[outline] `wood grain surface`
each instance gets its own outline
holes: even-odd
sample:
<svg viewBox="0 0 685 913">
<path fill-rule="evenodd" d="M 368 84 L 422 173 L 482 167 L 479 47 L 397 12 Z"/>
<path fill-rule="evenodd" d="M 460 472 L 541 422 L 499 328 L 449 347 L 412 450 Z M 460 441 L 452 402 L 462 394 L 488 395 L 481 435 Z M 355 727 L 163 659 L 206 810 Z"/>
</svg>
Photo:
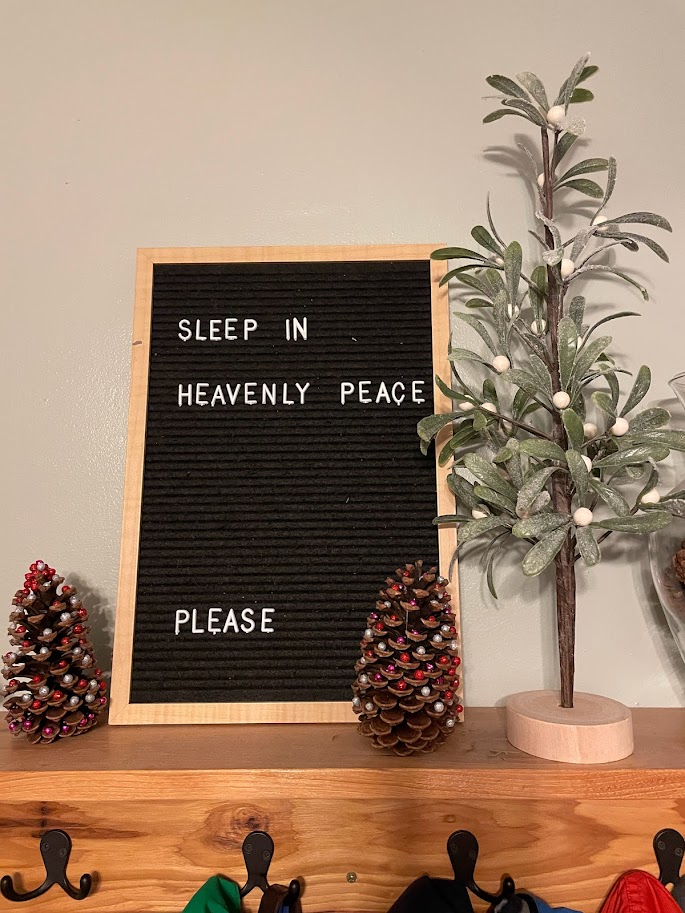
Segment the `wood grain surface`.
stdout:
<svg viewBox="0 0 685 913">
<path fill-rule="evenodd" d="M 277 846 L 269 878 L 282 883 L 299 876 L 305 880 L 304 909 L 310 913 L 382 913 L 419 874 L 450 875 L 445 846 L 449 834 L 460 827 L 473 830 L 482 846 L 477 878 L 491 888 L 505 871 L 550 902 L 592 913 L 618 874 L 631 866 L 656 871 L 650 841 L 661 827 L 685 827 L 685 710 L 635 710 L 636 753 L 624 761 L 598 766 L 567 766 L 522 755 L 506 743 L 502 711 L 475 709 L 445 749 L 428 758 L 400 759 L 373 751 L 351 726 L 330 725 L 218 727 L 103 727 L 85 736 L 39 749 L 4 733 L 0 738 L 0 874 L 20 874 L 22 888 L 34 887 L 43 877 L 37 838 L 49 827 L 65 827 L 75 841 L 69 873 L 75 883 L 84 871 L 97 873 L 97 891 L 76 908 L 84 913 L 180 913 L 192 893 L 211 875 L 220 872 L 241 883 L 245 876 L 240 847 L 247 832 L 260 827 L 271 832 Z M 55 890 L 25 908 L 65 913 L 72 903 Z M 14 907 L 0 897 L 0 911 L 8 913 Z M 245 909 L 256 910 L 259 898 L 254 896 Z"/>
</svg>

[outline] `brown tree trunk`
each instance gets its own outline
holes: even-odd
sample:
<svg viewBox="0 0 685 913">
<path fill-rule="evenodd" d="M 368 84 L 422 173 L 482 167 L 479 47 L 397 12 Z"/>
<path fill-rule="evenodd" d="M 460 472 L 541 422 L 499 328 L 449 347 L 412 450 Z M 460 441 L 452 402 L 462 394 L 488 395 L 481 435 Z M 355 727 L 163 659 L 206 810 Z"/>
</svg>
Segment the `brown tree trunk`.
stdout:
<svg viewBox="0 0 685 913">
<path fill-rule="evenodd" d="M 573 708 L 576 599 L 575 566 L 574 556 L 575 548 L 573 536 L 570 531 L 555 561 L 557 625 L 561 690 L 561 707 Z M 553 393 L 560 390 L 558 343 L 558 324 L 563 315 L 563 302 L 564 290 L 558 281 L 556 270 L 548 266 L 547 313 L 550 333 Z M 552 191 L 554 176 L 553 162 L 550 157 L 548 130 L 542 129 L 543 172 L 545 176 L 543 190 L 545 217 L 553 219 L 553 195 Z M 568 475 L 558 471 L 552 478 L 552 503 L 555 511 L 567 515 L 571 514 L 572 500 L 571 488 Z M 559 411 L 555 409 L 552 414 L 553 440 L 565 451 L 569 446 L 565 428 Z M 551 232 L 546 227 L 545 237 L 550 248 L 554 246 Z"/>
</svg>

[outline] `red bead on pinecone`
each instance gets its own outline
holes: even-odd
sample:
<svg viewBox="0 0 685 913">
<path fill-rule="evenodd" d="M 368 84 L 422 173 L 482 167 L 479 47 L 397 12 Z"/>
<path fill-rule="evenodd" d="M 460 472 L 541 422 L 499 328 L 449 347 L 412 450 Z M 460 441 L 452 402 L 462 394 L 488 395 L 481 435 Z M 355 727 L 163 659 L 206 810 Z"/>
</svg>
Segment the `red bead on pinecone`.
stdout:
<svg viewBox="0 0 685 913">
<path fill-rule="evenodd" d="M 357 676 L 353 686 L 353 710 L 359 715 L 359 732 L 369 737 L 376 748 L 389 748 L 399 755 L 434 751 L 453 730 L 463 709 L 456 694 L 459 683 L 456 668 L 460 662 L 456 629 L 446 579 L 438 575 L 436 567 L 424 571 L 422 561 L 396 570 L 396 578 L 387 578 L 373 612 L 369 615 L 361 644 L 361 656 L 355 666 Z"/>
<path fill-rule="evenodd" d="M 24 733 L 31 742 L 46 744 L 61 738 L 86 732 L 96 724 L 98 716 L 107 705 L 106 687 L 101 670 L 95 667 L 92 644 L 88 638 L 87 613 L 73 586 L 63 585 L 65 580 L 43 561 L 36 561 L 30 567 L 25 586 L 14 595 L 9 630 L 11 649 L 4 657 L 3 677 L 8 681 L 3 690 L 7 724 L 10 731 L 17 735 Z"/>
</svg>

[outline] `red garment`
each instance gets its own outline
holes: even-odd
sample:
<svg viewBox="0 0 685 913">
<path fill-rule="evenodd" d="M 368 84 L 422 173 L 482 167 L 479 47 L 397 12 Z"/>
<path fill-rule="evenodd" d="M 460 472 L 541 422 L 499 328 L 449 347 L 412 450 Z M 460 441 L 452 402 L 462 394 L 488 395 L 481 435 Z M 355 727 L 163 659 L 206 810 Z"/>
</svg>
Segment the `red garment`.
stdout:
<svg viewBox="0 0 685 913">
<path fill-rule="evenodd" d="M 670 892 L 652 875 L 644 871 L 634 870 L 627 872 L 620 876 L 611 889 L 602 906 L 600 913 L 683 913 Z"/>
</svg>

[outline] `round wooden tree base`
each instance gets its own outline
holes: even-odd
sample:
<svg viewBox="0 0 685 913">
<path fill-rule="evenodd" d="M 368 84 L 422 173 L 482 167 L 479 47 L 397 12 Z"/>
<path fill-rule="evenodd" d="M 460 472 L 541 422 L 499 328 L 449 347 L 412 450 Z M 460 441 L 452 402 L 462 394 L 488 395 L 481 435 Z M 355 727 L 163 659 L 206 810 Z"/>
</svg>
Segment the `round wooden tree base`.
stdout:
<svg viewBox="0 0 685 913">
<path fill-rule="evenodd" d="M 568 709 L 560 707 L 558 691 L 530 691 L 513 695 L 507 699 L 507 738 L 512 745 L 529 754 L 542 758 L 570 763 L 587 764 L 603 763 L 620 760 L 632 754 L 634 745 L 631 713 L 627 707 L 612 699 L 582 692 L 574 694 L 574 708 Z"/>
</svg>

